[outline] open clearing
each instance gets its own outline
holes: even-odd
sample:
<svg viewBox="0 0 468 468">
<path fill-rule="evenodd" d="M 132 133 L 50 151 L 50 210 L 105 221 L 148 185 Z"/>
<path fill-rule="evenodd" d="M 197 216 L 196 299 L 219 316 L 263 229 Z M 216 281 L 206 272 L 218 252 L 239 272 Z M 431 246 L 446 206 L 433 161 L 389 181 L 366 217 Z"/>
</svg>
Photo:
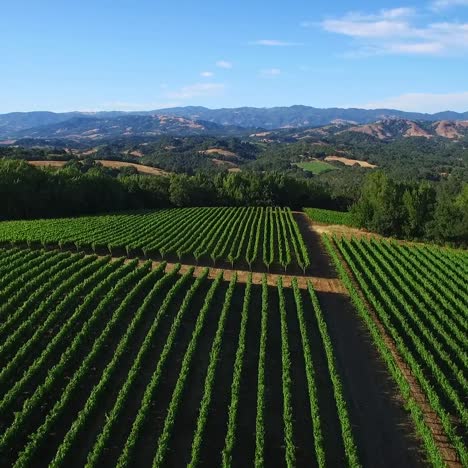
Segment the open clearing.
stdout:
<svg viewBox="0 0 468 468">
<path fill-rule="evenodd" d="M 161 169 L 143 165 L 135 163 L 120 161 L 100 160 L 95 160 L 105 167 L 120 169 L 124 167 L 134 167 L 139 173 L 143 174 L 159 176 L 167 176 L 170 174 L 168 172 Z M 39 167 L 63 167 L 67 161 L 28 161 L 28 163 L 34 166 Z"/>
<path fill-rule="evenodd" d="M 348 166 L 353 166 L 357 164 L 361 167 L 368 168 L 376 168 L 377 166 L 366 161 L 358 160 L 351 159 L 339 156 L 328 156 L 323 159 L 326 161 L 338 161 Z"/>
<path fill-rule="evenodd" d="M 312 161 L 311 161 L 296 163 L 297 166 L 309 172 L 311 172 L 315 174 L 319 174 L 325 172 L 326 172 L 339 169 L 337 167 L 322 161 L 316 160 Z"/>
</svg>

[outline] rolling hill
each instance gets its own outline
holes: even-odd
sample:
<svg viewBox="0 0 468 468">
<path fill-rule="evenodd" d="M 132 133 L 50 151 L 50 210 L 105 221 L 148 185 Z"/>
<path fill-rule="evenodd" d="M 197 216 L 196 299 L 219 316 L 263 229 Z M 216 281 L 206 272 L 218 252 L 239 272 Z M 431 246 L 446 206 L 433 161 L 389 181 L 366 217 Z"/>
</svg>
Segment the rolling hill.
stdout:
<svg viewBox="0 0 468 468">
<path fill-rule="evenodd" d="M 440 138 L 452 140 L 461 140 L 468 136 L 468 120 L 462 121 L 449 120 L 427 121 L 418 121 L 395 118 L 387 118 L 370 123 L 362 124 L 351 123 L 339 120 L 324 126 L 303 129 L 299 128 L 289 129 L 281 129 L 251 134 L 252 138 L 267 142 L 297 140 L 327 140 L 358 134 L 380 141 L 393 141 L 404 138 L 420 137 L 428 139 Z"/>
<path fill-rule="evenodd" d="M 145 136 L 149 137 L 161 135 L 176 135 L 180 136 L 195 135 L 219 135 L 240 134 L 247 131 L 241 128 L 220 125 L 210 122 L 186 119 L 187 118 L 161 115 L 119 115 L 114 117 L 102 118 L 91 116 L 75 116 L 71 119 L 9 133 L 8 136 L 17 139 L 27 138 L 40 139 L 48 139 L 87 140 L 95 141 L 115 137 Z"/>
<path fill-rule="evenodd" d="M 468 112 L 460 113 L 450 111 L 433 114 L 416 113 L 389 109 L 347 109 L 335 108 L 323 109 L 299 105 L 287 107 L 259 108 L 250 107 L 215 109 L 191 106 L 162 109 L 144 112 L 122 112 L 118 111 L 86 113 L 80 112 L 57 113 L 49 112 L 38 112 L 12 113 L 0 115 L 0 138 L 5 139 L 31 137 L 42 138 L 89 132 L 97 128 L 96 135 L 111 136 L 120 132 L 127 127 L 133 127 L 128 131 L 134 134 L 157 134 L 161 132 L 194 134 L 207 133 L 241 133 L 244 128 L 270 130 L 282 128 L 298 128 L 302 129 L 323 126 L 339 122 L 351 125 L 371 124 L 377 121 L 395 119 L 425 122 L 468 120 Z M 193 124 L 184 121 L 198 122 L 204 129 L 194 128 Z M 169 118 L 185 120 L 169 120 Z M 160 121 L 164 117 L 166 122 Z"/>
</svg>

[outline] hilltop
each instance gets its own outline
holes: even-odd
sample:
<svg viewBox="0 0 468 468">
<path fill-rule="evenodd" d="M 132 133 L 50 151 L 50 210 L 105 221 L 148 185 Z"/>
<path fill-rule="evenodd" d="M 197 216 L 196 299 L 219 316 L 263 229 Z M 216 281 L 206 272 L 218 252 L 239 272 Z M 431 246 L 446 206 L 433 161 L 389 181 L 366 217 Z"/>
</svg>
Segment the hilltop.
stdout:
<svg viewBox="0 0 468 468">
<path fill-rule="evenodd" d="M 82 138 L 98 138 L 126 134 L 152 135 L 163 133 L 191 135 L 196 134 L 225 134 L 242 133 L 244 129 L 262 129 L 266 130 L 299 128 L 304 129 L 336 124 L 353 125 L 371 124 L 378 121 L 404 120 L 421 122 L 456 121 L 468 121 L 468 112 L 460 113 L 450 111 L 433 114 L 416 113 L 389 109 L 342 109 L 338 108 L 322 109 L 307 106 L 297 105 L 288 107 L 258 108 L 250 107 L 215 109 L 193 106 L 163 109 L 141 112 L 72 112 L 64 113 L 42 112 L 9 113 L 0 115 L 0 138 L 13 139 L 29 137 L 38 138 L 46 138 L 72 136 Z"/>
</svg>

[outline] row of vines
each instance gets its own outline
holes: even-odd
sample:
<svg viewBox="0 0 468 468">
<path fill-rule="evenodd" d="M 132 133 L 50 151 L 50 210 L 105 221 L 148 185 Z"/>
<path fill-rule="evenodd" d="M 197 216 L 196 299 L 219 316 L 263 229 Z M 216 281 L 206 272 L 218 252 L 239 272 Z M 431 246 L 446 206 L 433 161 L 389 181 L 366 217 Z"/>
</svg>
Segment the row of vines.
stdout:
<svg viewBox="0 0 468 468">
<path fill-rule="evenodd" d="M 145 256 L 149 258 L 161 258 L 176 257 L 179 261 L 186 259 L 198 262 L 202 260 L 215 264 L 222 261 L 251 268 L 259 265 L 286 269 L 290 266 L 300 267 L 304 272 L 310 265 L 309 255 L 302 236 L 289 208 L 233 207 L 193 208 L 167 209 L 149 212 L 64 219 L 4 222 L 0 223 L 0 243 L 6 244 L 36 246 L 57 246 L 79 250 L 88 249 L 98 253 L 107 252 L 112 255 Z"/>
<path fill-rule="evenodd" d="M 345 465 L 358 467 L 359 463 L 346 402 L 327 326 L 314 288 L 300 289 L 296 280 L 289 289 L 279 279 L 276 287 L 252 283 L 252 275 L 242 284 L 234 274 L 228 283 L 221 272 L 211 280 L 207 268 L 195 278 L 193 267 L 181 275 L 180 264 L 169 270 L 164 262 L 154 270 L 146 263 L 79 254 L 14 248 L 0 251 L 1 342 L 0 349 L 0 462 L 2 466 L 96 467 L 101 466 L 243 466 L 324 466 L 338 458 Z M 251 213 L 273 228 L 288 229 L 288 224 L 274 217 L 265 221 L 266 210 Z M 327 434 L 327 418 L 338 419 L 342 433 Z M 306 407 L 298 406 L 297 392 L 307 394 Z M 306 423 L 296 421 L 297 411 L 307 414 Z M 333 392 L 320 391 L 323 380 Z M 300 353 L 296 354 L 292 345 L 298 338 Z M 326 369 L 326 377 L 317 378 L 318 369 Z M 292 336 L 292 329 L 300 329 L 300 337 Z M 276 401 L 280 403 L 281 411 L 275 412 Z M 277 376 L 280 386 L 272 385 Z M 336 447 L 330 454 L 325 447 Z"/>
<path fill-rule="evenodd" d="M 396 367 L 392 357 L 375 328 L 348 274 L 341 265 L 342 260 L 346 263 L 357 285 L 375 313 L 417 381 L 432 409 L 437 415 L 447 437 L 463 466 L 468 466 L 468 409 L 466 399 L 468 392 L 468 257 L 463 253 L 434 247 L 401 245 L 387 241 L 344 239 L 331 239 L 324 237 L 325 243 L 352 297 L 358 311 L 366 322 L 406 401 L 417 430 L 424 442 L 430 461 L 437 466 L 444 466 L 443 456 L 436 443 L 437 435 L 431 432 L 418 405 L 414 400 L 407 382 Z"/>
</svg>

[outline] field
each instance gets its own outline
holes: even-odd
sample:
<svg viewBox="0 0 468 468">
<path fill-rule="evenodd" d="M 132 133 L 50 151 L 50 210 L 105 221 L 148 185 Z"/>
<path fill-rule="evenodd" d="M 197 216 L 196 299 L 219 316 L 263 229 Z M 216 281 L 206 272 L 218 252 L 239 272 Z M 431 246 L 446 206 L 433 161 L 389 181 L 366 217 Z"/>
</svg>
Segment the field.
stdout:
<svg viewBox="0 0 468 468">
<path fill-rule="evenodd" d="M 337 167 L 331 164 L 316 160 L 318 161 L 313 161 L 303 162 L 297 163 L 297 166 L 305 170 L 314 174 L 319 174 L 337 169 Z"/>
<path fill-rule="evenodd" d="M 190 208 L 65 219 L 0 222 L 0 466 L 30 467 L 171 466 L 311 466 L 454 467 L 468 466 L 467 353 L 468 255 L 465 251 L 371 239 L 321 236 L 307 214 L 280 208 Z"/>
<path fill-rule="evenodd" d="M 154 212 L 48 220 L 6 222 L 1 225 L 0 242 L 6 243 L 51 245 L 81 249 L 88 248 L 98 253 L 107 252 L 114 255 L 145 256 L 149 258 L 176 259 L 187 263 L 208 261 L 212 266 L 221 262 L 250 269 L 261 266 L 286 270 L 292 266 L 305 271 L 310 265 L 309 257 L 297 225 L 289 208 L 188 208 L 159 210 Z"/>
<path fill-rule="evenodd" d="M 214 280 L 207 278 L 208 270 L 194 278 L 192 269 L 180 276 L 177 267 L 165 273 L 163 264 L 152 270 L 149 263 L 126 262 L 67 252 L 13 249 L 0 251 L 1 287 L 1 361 L 6 363 L 0 373 L 1 466 L 98 466 L 143 466 L 151 463 L 155 466 L 203 465 L 207 463 L 244 466 L 283 459 L 289 466 L 357 465 L 357 452 L 326 321 L 312 285 L 300 290 L 294 281 L 292 288 L 284 288 L 280 279 L 275 287 L 259 285 L 237 283 L 234 275 L 229 283 L 219 274 Z"/>
<path fill-rule="evenodd" d="M 340 253 L 363 296 L 375 313 L 386 335 L 391 337 L 398 353 L 410 370 L 412 378 L 424 394 L 427 402 L 437 417 L 450 445 L 455 448 L 458 458 L 464 466 L 468 466 L 467 442 L 468 438 L 468 410 L 465 402 L 468 391 L 467 369 L 468 295 L 468 255 L 437 248 L 403 246 L 386 241 L 378 241 L 341 239 L 335 241 L 335 247 Z M 433 430 L 428 430 L 432 422 L 422 414 L 423 407 L 415 402 L 410 395 L 410 390 L 401 373 L 393 367 L 395 379 L 399 381 L 401 393 L 407 397 L 417 431 L 423 439 L 430 459 L 435 465 L 442 464 L 444 454 L 439 450 Z M 391 367 L 396 365 L 389 351 L 376 335 L 375 340 Z M 366 307 L 361 303 L 361 312 L 367 317 Z M 327 238 L 329 249 L 333 248 Z M 369 327 L 373 328 L 372 322 L 368 321 Z M 343 269 L 342 274 L 348 276 Z"/>
<path fill-rule="evenodd" d="M 366 161 L 364 161 L 337 156 L 327 156 L 323 159 L 326 161 L 338 161 L 342 163 L 347 166 L 353 166 L 357 165 L 361 167 L 368 168 L 376 168 L 377 166 Z"/>
<path fill-rule="evenodd" d="M 334 224 L 347 226 L 352 227 L 357 227 L 357 224 L 354 218 L 352 213 L 348 212 L 342 212 L 330 210 L 315 208 L 304 208 L 304 212 L 308 215 L 310 219 L 316 222 L 327 224 Z"/>
<path fill-rule="evenodd" d="M 102 166 L 110 168 L 119 169 L 126 167 L 134 167 L 139 173 L 144 174 L 158 176 L 167 176 L 170 174 L 168 172 L 158 168 L 147 166 L 140 164 L 129 162 L 122 161 L 102 160 L 96 160 L 96 162 L 100 163 Z M 34 166 L 41 167 L 63 167 L 68 161 L 28 161 L 28 163 Z"/>
</svg>

